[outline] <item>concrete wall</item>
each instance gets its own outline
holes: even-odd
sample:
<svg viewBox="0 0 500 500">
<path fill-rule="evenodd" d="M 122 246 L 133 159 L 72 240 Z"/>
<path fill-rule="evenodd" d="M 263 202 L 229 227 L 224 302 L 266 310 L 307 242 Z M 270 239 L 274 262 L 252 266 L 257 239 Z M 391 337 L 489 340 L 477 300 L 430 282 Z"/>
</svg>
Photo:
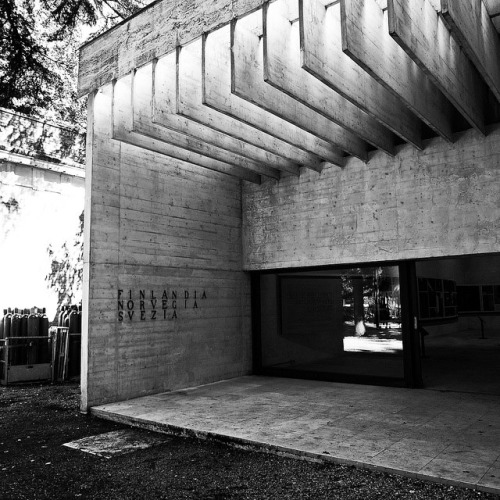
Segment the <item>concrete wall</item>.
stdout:
<svg viewBox="0 0 500 500">
<path fill-rule="evenodd" d="M 402 146 L 395 158 L 376 151 L 367 164 L 351 157 L 344 169 L 328 166 L 320 174 L 305 170 L 299 178 L 288 177 L 277 182 L 268 180 L 260 186 L 245 184 L 243 191 L 243 227 L 244 269 L 251 270 L 424 258 L 450 255 L 477 254 L 500 251 L 500 234 L 497 227 L 500 216 L 500 125 L 490 128 L 486 139 L 473 130 L 456 135 L 454 145 L 438 138 L 427 141 L 424 151 L 419 151 L 408 145 Z"/>
<path fill-rule="evenodd" d="M 86 245 L 84 272 L 83 350 L 88 352 L 82 363 L 82 409 L 107 402 L 127 399 L 142 395 L 197 385 L 249 373 L 251 365 L 250 292 L 249 276 L 242 272 L 241 223 L 241 184 L 237 179 L 190 165 L 111 139 L 111 87 L 106 85 L 89 104 L 89 124 L 86 185 Z"/>
</svg>

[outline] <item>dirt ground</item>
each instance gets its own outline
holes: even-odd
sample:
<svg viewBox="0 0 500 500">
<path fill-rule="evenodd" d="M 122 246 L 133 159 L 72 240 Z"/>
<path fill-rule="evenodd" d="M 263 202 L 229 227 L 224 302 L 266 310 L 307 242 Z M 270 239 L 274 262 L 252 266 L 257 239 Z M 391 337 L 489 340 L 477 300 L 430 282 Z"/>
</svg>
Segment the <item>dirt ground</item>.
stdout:
<svg viewBox="0 0 500 500">
<path fill-rule="evenodd" d="M 500 498 L 490 494 L 341 465 L 316 463 L 233 448 L 223 444 L 178 437 L 169 437 L 163 444 L 108 459 L 64 447 L 63 443 L 127 427 L 80 414 L 78 408 L 79 386 L 71 383 L 62 385 L 40 385 L 0 387 L 0 499 L 210 499 L 215 500 L 238 499 L 408 499 L 455 499 Z"/>
</svg>

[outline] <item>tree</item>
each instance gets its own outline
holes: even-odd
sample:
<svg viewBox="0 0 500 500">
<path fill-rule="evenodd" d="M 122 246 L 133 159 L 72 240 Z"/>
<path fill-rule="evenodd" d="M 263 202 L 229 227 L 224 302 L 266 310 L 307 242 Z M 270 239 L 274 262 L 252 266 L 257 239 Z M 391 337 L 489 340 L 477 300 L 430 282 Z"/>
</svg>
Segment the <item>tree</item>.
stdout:
<svg viewBox="0 0 500 500">
<path fill-rule="evenodd" d="M 85 125 L 85 102 L 76 98 L 76 84 L 78 53 L 78 48 L 89 35 L 89 27 L 93 27 L 93 35 L 99 34 L 137 11 L 152 0 L 0 0 L 0 106 L 31 115 L 78 124 Z"/>
<path fill-rule="evenodd" d="M 30 146 L 28 154 L 52 161 L 70 158 L 80 162 L 84 159 L 79 154 L 82 149 L 85 131 L 85 100 L 76 98 L 77 79 L 78 47 L 91 36 L 96 36 L 148 4 L 152 0 L 0 0 L 0 106 L 41 119 L 41 124 L 12 115 L 7 124 L 3 123 L 3 130 L 11 150 L 25 153 L 26 145 Z M 83 216 L 80 229 L 74 241 L 66 243 L 60 248 L 48 248 L 52 268 L 46 277 L 49 287 L 57 291 L 60 305 L 77 300 L 81 289 L 83 254 Z M 49 128 L 39 129 L 45 127 L 45 121 L 63 121 L 75 126 L 75 130 L 61 128 L 59 142 L 61 147 L 56 150 L 50 148 Z M 14 221 L 19 205 L 11 193 L 0 200 L 0 211 L 12 213 L 10 219 Z M 49 157 L 44 158 L 49 148 Z"/>
</svg>

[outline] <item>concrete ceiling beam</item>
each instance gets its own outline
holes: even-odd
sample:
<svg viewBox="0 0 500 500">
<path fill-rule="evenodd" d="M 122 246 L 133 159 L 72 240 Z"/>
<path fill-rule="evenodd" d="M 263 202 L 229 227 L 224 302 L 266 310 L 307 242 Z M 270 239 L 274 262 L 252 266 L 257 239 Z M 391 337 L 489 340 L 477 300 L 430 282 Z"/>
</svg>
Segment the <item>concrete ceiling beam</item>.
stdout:
<svg viewBox="0 0 500 500">
<path fill-rule="evenodd" d="M 391 155 L 395 155 L 395 135 L 383 125 L 351 102 L 306 71 L 301 66 L 300 43 L 300 21 L 294 22 L 296 13 L 290 11 L 287 0 L 278 0 L 272 3 L 265 4 L 263 11 L 263 43 L 264 65 L 264 80 L 273 86 L 325 118 L 329 120 L 367 142 Z M 293 0 L 294 6 L 298 8 L 298 0 Z"/>
<path fill-rule="evenodd" d="M 160 58 L 154 68 L 153 121 L 166 126 L 170 120 L 169 115 L 175 113 L 180 119 L 188 122 L 191 129 L 196 123 L 204 133 L 209 133 L 206 129 L 212 129 L 214 133 L 234 139 L 233 152 L 240 152 L 245 156 L 247 151 L 251 158 L 296 175 L 300 165 L 317 169 L 322 161 L 316 156 L 305 152 L 273 137 L 225 114 L 219 112 L 203 104 L 203 84 L 202 39 L 200 38 L 177 51 L 177 59 L 173 53 Z"/>
<path fill-rule="evenodd" d="M 187 150 L 230 164 L 251 170 L 260 174 L 276 179 L 280 179 L 280 171 L 261 162 L 255 161 L 209 142 L 207 135 L 200 137 L 187 134 L 179 122 L 174 122 L 171 129 L 152 123 L 152 106 L 153 98 L 152 94 L 153 84 L 151 65 L 146 65 L 138 70 L 133 74 L 131 91 L 132 95 L 132 123 L 133 131 L 173 145 L 179 146 Z M 177 115 L 172 115 L 175 120 Z M 211 128 L 207 131 L 213 132 Z"/>
<path fill-rule="evenodd" d="M 480 73 L 498 101 L 500 102 L 500 39 L 485 5 L 482 0 L 463 0 L 457 1 L 441 0 L 441 13 L 448 26 Z"/>
<path fill-rule="evenodd" d="M 340 14 L 340 3 L 333 4 L 326 8 L 321 0 L 299 0 L 299 6 L 301 59 L 303 68 L 310 73 L 398 135 L 404 140 L 412 144 L 419 149 L 423 149 L 423 142 L 421 137 L 422 123 L 407 107 L 400 99 L 373 78 L 342 51 L 341 25 Z"/>
<path fill-rule="evenodd" d="M 256 21 L 262 23 L 262 11 L 257 11 L 232 23 L 231 38 L 232 58 L 231 62 L 232 76 L 232 91 L 240 97 L 296 125 L 300 128 L 367 162 L 368 156 L 367 143 L 354 134 L 321 115 L 289 95 L 268 84 L 264 80 L 263 41 L 254 28 Z"/>
<path fill-rule="evenodd" d="M 205 155 L 199 152 L 179 146 L 180 143 L 185 143 L 180 134 L 164 129 L 165 133 L 158 133 L 153 137 L 145 135 L 145 132 L 152 132 L 151 127 L 139 127 L 142 132 L 138 132 L 134 124 L 132 108 L 132 75 L 128 75 L 116 81 L 113 86 L 112 111 L 112 137 L 117 140 L 155 152 L 202 167 L 238 177 L 247 181 L 259 184 L 261 180 L 260 175 L 247 168 L 225 162 Z"/>
<path fill-rule="evenodd" d="M 344 166 L 345 159 L 340 149 L 311 133 L 306 131 L 274 114 L 232 93 L 231 48 L 230 26 L 226 26 L 215 31 L 208 33 L 204 39 L 203 52 L 203 102 L 208 106 L 292 146 L 302 151 L 296 160 L 316 170 L 321 170 L 321 159 L 339 166 Z"/>
<path fill-rule="evenodd" d="M 449 141 L 453 142 L 453 135 L 451 120 L 453 109 L 450 103 L 428 78 L 421 69 L 391 37 L 388 28 L 387 12 L 381 9 L 375 0 L 341 0 L 341 14 L 343 50 L 347 54 L 373 77 L 400 98 L 422 120 L 444 138 Z"/>
<path fill-rule="evenodd" d="M 154 95 L 153 99 L 156 119 L 160 124 L 205 141 L 217 147 L 222 148 L 249 159 L 295 175 L 299 175 L 299 166 L 297 162 L 275 154 L 264 149 L 216 129 L 187 118 L 180 110 L 202 107 L 202 43 L 199 39 L 187 45 L 164 57 L 156 66 L 154 74 Z"/>
<path fill-rule="evenodd" d="M 297 175 L 299 174 L 299 165 L 291 160 L 281 157 L 213 128 L 209 127 L 178 112 L 181 89 L 188 88 L 187 98 L 182 103 L 190 108 L 202 107 L 202 99 L 201 82 L 199 86 L 193 85 L 190 76 L 180 68 L 186 68 L 178 60 L 180 49 L 161 58 L 153 67 L 153 94 L 152 98 L 153 106 L 152 121 L 156 124 L 206 142 L 218 148 L 224 149 L 256 162 L 260 162 L 271 167 Z M 200 64 L 190 70 L 192 74 L 199 75 L 199 80 L 201 80 L 201 59 Z M 182 51 L 187 58 L 186 48 L 190 48 L 194 44 L 190 44 Z M 136 72 L 136 79 L 141 74 L 142 68 Z M 201 51 L 201 40 L 199 46 Z"/>
<path fill-rule="evenodd" d="M 392 37 L 419 66 L 432 81 L 467 120 L 469 124 L 484 135 L 485 131 L 485 122 L 484 118 L 486 87 L 475 67 L 449 31 L 442 18 L 436 11 L 429 0 L 388 0 L 388 15 L 389 31 Z"/>
</svg>

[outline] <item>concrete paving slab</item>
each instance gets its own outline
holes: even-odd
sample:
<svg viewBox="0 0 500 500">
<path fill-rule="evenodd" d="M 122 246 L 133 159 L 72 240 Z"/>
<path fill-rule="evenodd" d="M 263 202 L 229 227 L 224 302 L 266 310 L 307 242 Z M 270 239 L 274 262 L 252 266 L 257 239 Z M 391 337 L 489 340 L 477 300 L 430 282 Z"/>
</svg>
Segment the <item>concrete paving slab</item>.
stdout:
<svg viewBox="0 0 500 500">
<path fill-rule="evenodd" d="M 428 456 L 416 451 L 400 450 L 389 448 L 372 457 L 369 463 L 384 467 L 388 470 L 396 470 L 400 468 L 402 463 L 404 463 L 406 473 L 407 472 L 412 472 L 416 474 L 432 461 L 436 456 Z"/>
<path fill-rule="evenodd" d="M 487 486 L 491 490 L 495 488 L 500 491 L 500 463 L 498 466 L 492 467 L 487 471 L 478 483 L 481 487 L 483 485 Z"/>
<path fill-rule="evenodd" d="M 168 433 L 189 435 L 225 441 L 266 451 L 283 453 L 309 459 L 340 462 L 469 487 L 500 494 L 500 396 L 371 386 L 279 378 L 248 376 L 182 391 L 170 392 L 92 408 L 92 413 L 103 418 Z"/>
<path fill-rule="evenodd" d="M 154 435 L 153 433 L 148 434 L 132 429 L 113 431 L 97 435 L 87 437 L 63 444 L 63 446 L 102 457 L 107 459 L 136 451 L 136 450 L 148 448 L 168 441 L 168 438 L 162 437 L 158 434 Z"/>
<path fill-rule="evenodd" d="M 448 460 L 441 458 L 435 458 L 420 470 L 419 474 L 423 476 L 429 475 L 439 479 L 450 481 L 456 481 L 457 484 L 466 485 L 477 485 L 489 469 L 487 465 L 465 463 L 454 460 Z"/>
</svg>

